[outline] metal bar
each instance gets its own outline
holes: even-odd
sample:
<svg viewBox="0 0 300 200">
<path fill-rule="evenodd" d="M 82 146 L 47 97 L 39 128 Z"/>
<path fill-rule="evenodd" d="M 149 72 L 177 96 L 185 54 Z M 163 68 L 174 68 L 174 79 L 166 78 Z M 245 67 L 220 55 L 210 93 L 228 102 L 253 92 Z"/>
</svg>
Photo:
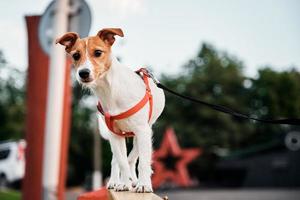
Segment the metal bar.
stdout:
<svg viewBox="0 0 300 200">
<path fill-rule="evenodd" d="M 64 50 L 62 47 L 54 47 L 54 42 L 51 49 L 50 59 L 50 63 L 48 85 L 48 92 L 46 114 L 46 122 L 44 154 L 43 169 L 43 194 L 42 198 L 45 200 L 58 200 L 57 192 L 59 176 L 59 169 L 61 146 L 61 138 L 63 115 L 63 107 L 65 75 L 66 71 L 65 66 L 65 62 L 66 60 Z M 62 35 L 67 32 L 68 16 L 68 0 L 56 0 L 56 12 L 54 16 L 54 38 L 58 37 Z"/>
</svg>

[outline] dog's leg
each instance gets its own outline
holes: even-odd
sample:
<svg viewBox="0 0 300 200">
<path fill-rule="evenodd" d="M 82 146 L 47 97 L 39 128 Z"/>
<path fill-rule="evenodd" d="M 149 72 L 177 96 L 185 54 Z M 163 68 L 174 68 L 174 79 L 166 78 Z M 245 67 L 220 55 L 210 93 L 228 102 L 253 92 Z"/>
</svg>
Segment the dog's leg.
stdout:
<svg viewBox="0 0 300 200">
<path fill-rule="evenodd" d="M 107 184 L 107 188 L 110 189 L 115 189 L 117 185 L 120 181 L 120 172 L 119 168 L 118 163 L 113 153 L 112 157 L 111 166 L 111 175 L 109 180 Z"/>
<path fill-rule="evenodd" d="M 126 187 L 129 185 L 130 186 L 129 189 L 131 189 L 132 185 L 132 176 L 129 170 L 129 179 L 126 171 L 126 173 L 121 173 L 121 184 L 123 184 L 125 183 Z M 120 148 L 121 147 L 122 154 L 126 159 L 127 163 L 129 164 L 127 157 L 127 150 L 126 143 L 126 139 L 124 138 L 122 143 L 121 144 Z M 130 170 L 130 165 L 128 165 L 129 167 Z M 122 185 L 121 186 L 122 189 Z"/>
<path fill-rule="evenodd" d="M 112 151 L 118 163 L 120 170 L 121 178 L 119 182 L 115 188 L 113 188 L 117 191 L 127 191 L 130 189 L 131 185 L 131 181 L 130 170 L 128 162 L 126 153 L 126 149 L 125 138 L 124 138 L 117 136 L 112 136 L 110 142 L 111 140 L 111 145 Z"/>
<path fill-rule="evenodd" d="M 132 186 L 135 187 L 137 183 L 138 179 L 137 181 L 136 168 L 136 164 L 138 157 L 138 151 L 137 140 L 135 136 L 133 139 L 133 146 L 131 151 L 128 157 L 128 160 L 131 172 L 132 182 Z"/>
<path fill-rule="evenodd" d="M 138 173 L 139 171 L 138 183 L 134 190 L 136 192 L 141 193 L 148 192 L 152 192 L 151 176 L 152 172 L 151 166 L 152 152 L 152 131 L 149 125 L 142 127 L 139 131 L 138 129 L 136 133 L 138 150 L 139 158 Z"/>
</svg>

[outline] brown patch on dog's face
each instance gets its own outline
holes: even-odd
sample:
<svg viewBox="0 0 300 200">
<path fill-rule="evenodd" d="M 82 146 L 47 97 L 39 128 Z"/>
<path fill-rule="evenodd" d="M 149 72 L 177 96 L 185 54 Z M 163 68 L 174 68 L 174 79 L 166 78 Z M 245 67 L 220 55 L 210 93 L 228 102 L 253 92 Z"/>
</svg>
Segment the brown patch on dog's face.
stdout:
<svg viewBox="0 0 300 200">
<path fill-rule="evenodd" d="M 80 68 L 87 68 L 91 70 L 93 78 L 96 79 L 100 77 L 104 72 L 108 70 L 111 64 L 111 58 L 110 60 L 111 50 L 111 46 L 108 45 L 98 37 L 96 36 L 92 36 L 94 37 L 89 37 L 84 39 L 80 39 L 76 41 L 75 45 L 71 48 L 69 53 L 72 58 L 73 64 L 76 70 Z"/>
<path fill-rule="evenodd" d="M 111 64 L 111 46 L 106 44 L 106 43 L 97 36 L 92 37 L 88 38 L 87 43 L 87 52 L 88 58 L 91 62 L 94 68 L 94 73 L 96 77 L 100 77 L 104 72 L 108 70 Z"/>
<path fill-rule="evenodd" d="M 66 51 L 72 58 L 73 64 L 76 70 L 76 76 L 79 82 L 86 84 L 93 82 L 96 79 L 100 78 L 102 74 L 106 72 L 110 68 L 111 64 L 111 47 L 115 40 L 114 36 L 117 35 L 123 36 L 123 33 L 121 29 L 103 29 L 95 36 L 80 39 L 77 33 L 68 33 L 61 37 L 56 42 L 66 46 Z"/>
</svg>

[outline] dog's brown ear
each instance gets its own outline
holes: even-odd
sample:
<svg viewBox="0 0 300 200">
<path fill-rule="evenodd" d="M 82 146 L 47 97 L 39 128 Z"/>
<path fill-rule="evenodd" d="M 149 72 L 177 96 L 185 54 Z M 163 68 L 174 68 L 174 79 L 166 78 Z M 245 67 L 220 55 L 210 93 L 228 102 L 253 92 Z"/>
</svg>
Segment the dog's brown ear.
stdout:
<svg viewBox="0 0 300 200">
<path fill-rule="evenodd" d="M 121 37 L 125 37 L 124 36 L 122 29 L 118 28 L 105 28 L 101 30 L 96 34 L 103 40 L 103 41 L 108 43 L 111 47 L 112 46 L 115 40 L 115 37 L 113 36 L 117 35 Z"/>
<path fill-rule="evenodd" d="M 73 32 L 69 32 L 65 34 L 62 37 L 58 38 L 57 38 L 55 43 L 57 44 L 58 43 L 65 46 L 65 50 L 68 51 L 70 50 L 75 43 L 76 41 L 79 37 L 79 35 L 77 33 Z"/>
</svg>

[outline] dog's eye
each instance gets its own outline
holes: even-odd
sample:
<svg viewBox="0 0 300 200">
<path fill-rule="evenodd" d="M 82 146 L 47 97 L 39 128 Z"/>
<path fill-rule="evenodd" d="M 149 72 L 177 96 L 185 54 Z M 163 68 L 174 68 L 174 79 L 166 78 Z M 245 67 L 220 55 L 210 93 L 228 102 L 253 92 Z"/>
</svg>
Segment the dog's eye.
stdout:
<svg viewBox="0 0 300 200">
<path fill-rule="evenodd" d="M 94 53 L 95 58 L 96 57 L 100 57 L 102 53 L 102 51 L 100 50 L 95 50 Z"/>
<path fill-rule="evenodd" d="M 74 53 L 72 56 L 75 61 L 78 61 L 80 59 L 80 55 L 77 51 L 77 53 Z"/>
</svg>

